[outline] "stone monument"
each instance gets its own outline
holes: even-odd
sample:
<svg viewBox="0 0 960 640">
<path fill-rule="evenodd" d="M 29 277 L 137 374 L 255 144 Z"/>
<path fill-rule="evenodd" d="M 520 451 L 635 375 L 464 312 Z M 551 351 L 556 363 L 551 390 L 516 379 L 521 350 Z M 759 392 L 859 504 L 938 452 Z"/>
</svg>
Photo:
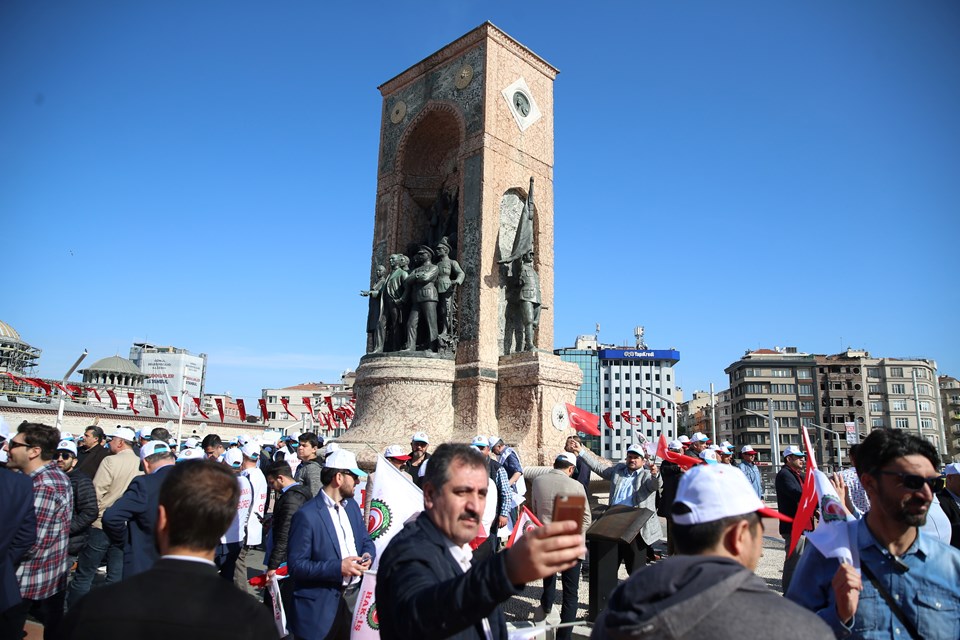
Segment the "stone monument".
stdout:
<svg viewBox="0 0 960 640">
<path fill-rule="evenodd" d="M 427 431 L 433 444 L 448 441 L 468 442 L 475 434 L 498 435 L 517 449 L 526 464 L 549 464 L 569 434 L 551 426 L 551 410 L 557 402 L 573 402 L 582 377 L 578 367 L 553 355 L 553 82 L 559 71 L 488 21 L 379 87 L 383 100 L 370 290 L 382 290 L 383 339 L 371 323 L 366 355 L 361 359 L 354 388 L 357 401 L 353 425 L 341 440 L 378 446 L 407 442 L 414 431 Z M 404 255 L 414 259 L 409 273 L 401 269 Z M 376 265 L 390 265 L 385 280 Z"/>
</svg>

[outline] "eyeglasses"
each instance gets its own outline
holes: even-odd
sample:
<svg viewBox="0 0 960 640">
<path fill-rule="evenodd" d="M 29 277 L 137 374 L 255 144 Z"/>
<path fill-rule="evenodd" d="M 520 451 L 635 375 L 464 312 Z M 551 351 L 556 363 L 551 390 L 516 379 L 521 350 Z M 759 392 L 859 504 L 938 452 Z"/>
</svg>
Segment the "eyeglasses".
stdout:
<svg viewBox="0 0 960 640">
<path fill-rule="evenodd" d="M 901 484 L 907 489 L 911 491 L 921 491 L 925 484 L 930 487 L 931 491 L 935 491 L 940 480 L 940 476 L 936 476 L 929 478 L 925 478 L 919 475 L 911 474 L 900 472 L 880 470 L 874 473 L 885 475 L 898 476 L 901 480 Z"/>
<path fill-rule="evenodd" d="M 8 449 L 12 450 L 19 447 L 28 447 L 32 446 L 24 442 L 18 442 L 11 439 L 8 443 Z"/>
<path fill-rule="evenodd" d="M 69 460 L 73 458 L 72 454 L 68 452 L 62 452 L 58 453 L 57 458 L 61 460 Z"/>
</svg>

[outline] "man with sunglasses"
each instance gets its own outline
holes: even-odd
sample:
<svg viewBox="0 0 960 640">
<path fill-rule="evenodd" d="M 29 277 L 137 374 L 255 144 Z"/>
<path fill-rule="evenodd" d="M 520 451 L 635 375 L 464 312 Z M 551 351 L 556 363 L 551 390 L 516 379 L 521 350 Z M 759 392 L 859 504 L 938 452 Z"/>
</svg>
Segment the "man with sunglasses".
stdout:
<svg viewBox="0 0 960 640">
<path fill-rule="evenodd" d="M 55 461 L 59 469 L 68 475 L 73 492 L 74 506 L 70 526 L 70 532 L 68 548 L 68 567 L 72 565 L 86 541 L 90 526 L 97 518 L 99 514 L 96 493 L 92 480 L 89 476 L 77 468 L 77 446 L 73 441 L 63 440 L 58 445 Z"/>
<path fill-rule="evenodd" d="M 294 609 L 289 628 L 298 640 L 349 639 L 353 610 L 364 571 L 370 568 L 376 550 L 364 524 L 361 511 L 354 497 L 356 484 L 365 473 L 358 468 L 355 454 L 340 448 L 328 457 L 321 472 L 323 487 L 319 494 L 294 513 L 290 527 L 287 562 L 290 577 L 293 581 Z"/>
<path fill-rule="evenodd" d="M 920 527 L 926 522 L 932 499 L 932 487 L 938 479 L 939 457 L 933 445 L 923 438 L 894 429 L 877 429 L 859 446 L 856 467 L 872 508 L 861 520 L 849 525 L 851 550 L 859 568 L 823 556 L 813 545 L 808 545 L 798 563 L 787 597 L 815 612 L 832 627 L 837 637 L 863 638 L 886 637 L 892 638 L 957 639 L 960 635 L 960 552 L 921 531 Z"/>
</svg>

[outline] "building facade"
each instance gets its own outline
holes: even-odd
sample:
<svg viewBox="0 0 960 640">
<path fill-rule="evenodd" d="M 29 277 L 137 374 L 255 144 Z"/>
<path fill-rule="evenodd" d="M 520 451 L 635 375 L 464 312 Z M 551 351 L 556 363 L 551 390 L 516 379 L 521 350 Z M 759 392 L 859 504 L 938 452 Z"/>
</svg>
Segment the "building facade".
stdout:
<svg viewBox="0 0 960 640">
<path fill-rule="evenodd" d="M 130 350 L 129 359 L 144 375 L 144 388 L 164 397 L 180 396 L 185 392 L 192 397 L 203 397 L 205 384 L 207 354 L 194 355 L 185 349 L 169 346 L 160 346 L 147 343 L 134 343 Z"/>
<path fill-rule="evenodd" d="M 945 375 L 938 378 L 938 384 L 940 395 L 941 412 L 945 434 L 947 454 L 948 461 L 960 461 L 960 379 Z"/>
<path fill-rule="evenodd" d="M 324 383 L 311 382 L 282 388 L 262 389 L 261 397 L 266 401 L 267 417 L 267 425 L 270 429 L 282 431 L 286 433 L 310 431 L 331 437 L 338 436 L 345 430 L 341 424 L 330 427 L 319 423 L 316 416 L 321 413 L 328 414 L 330 409 L 325 398 L 329 397 L 334 409 L 339 409 L 350 403 L 351 393 L 343 383 Z M 309 400 L 312 413 L 303 399 Z"/>
<path fill-rule="evenodd" d="M 576 364 L 581 370 L 583 377 L 582 383 L 577 393 L 575 402 L 576 406 L 600 417 L 600 384 L 599 343 L 594 335 L 582 335 L 577 337 L 574 347 L 561 348 L 554 351 L 562 360 Z M 594 451 L 600 451 L 600 438 L 580 433 L 585 443 Z"/>
</svg>

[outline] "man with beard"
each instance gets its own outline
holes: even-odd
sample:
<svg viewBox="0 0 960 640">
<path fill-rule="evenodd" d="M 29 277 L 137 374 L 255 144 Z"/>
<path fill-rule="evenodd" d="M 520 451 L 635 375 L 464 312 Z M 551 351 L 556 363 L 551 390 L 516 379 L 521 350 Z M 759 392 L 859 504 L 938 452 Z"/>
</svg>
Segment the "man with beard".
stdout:
<svg viewBox="0 0 960 640">
<path fill-rule="evenodd" d="M 77 448 L 74 442 L 67 440 L 63 440 L 58 444 L 56 459 L 56 464 L 69 478 L 73 492 L 74 500 L 74 508 L 70 524 L 70 533 L 68 547 L 68 564 L 71 565 L 83 547 L 87 537 L 90 525 L 96 520 L 99 514 L 96 492 L 91 478 L 77 468 Z"/>
<path fill-rule="evenodd" d="M 934 446 L 923 438 L 894 429 L 877 429 L 859 446 L 856 467 L 872 508 L 861 520 L 847 525 L 854 558 L 859 560 L 859 568 L 825 557 L 816 547 L 808 544 L 798 563 L 787 597 L 816 613 L 832 628 L 837 636 L 854 638 L 901 637 L 954 640 L 960 636 L 960 552 L 919 530 L 926 520 L 933 495 L 931 487 L 938 479 L 939 458 Z"/>
<path fill-rule="evenodd" d="M 410 475 L 417 486 L 422 488 L 422 478 L 419 473 L 421 465 L 431 457 L 427 451 L 429 444 L 429 439 L 425 432 L 419 431 L 414 434 L 411 441 L 411 447 L 410 458 L 406 461 L 402 470 L 406 472 Z"/>
<path fill-rule="evenodd" d="M 362 514 L 354 497 L 356 484 L 365 473 L 358 468 L 355 454 L 340 448 L 329 456 L 322 471 L 323 488 L 317 496 L 302 507 L 293 516 L 290 529 L 287 561 L 290 577 L 293 581 L 294 608 L 290 629 L 296 638 L 305 640 L 336 639 L 349 640 L 352 615 L 363 572 L 370 568 L 376 550 L 362 519 Z"/>
<path fill-rule="evenodd" d="M 104 446 L 106 435 L 101 427 L 93 425 L 87 427 L 80 439 L 76 469 L 89 477 L 94 478 L 104 458 L 113 454 L 112 450 Z"/>
</svg>

